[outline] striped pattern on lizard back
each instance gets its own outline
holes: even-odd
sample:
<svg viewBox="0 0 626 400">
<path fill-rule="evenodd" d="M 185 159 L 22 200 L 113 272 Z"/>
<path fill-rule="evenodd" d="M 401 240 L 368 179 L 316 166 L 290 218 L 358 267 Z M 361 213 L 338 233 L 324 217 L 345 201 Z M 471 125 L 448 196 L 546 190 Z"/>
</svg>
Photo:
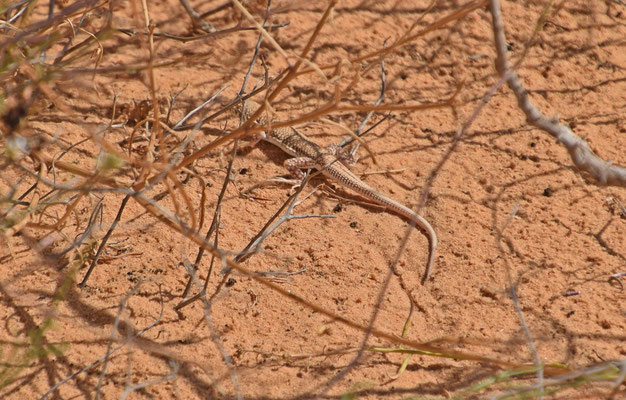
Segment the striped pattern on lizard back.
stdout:
<svg viewBox="0 0 626 400">
<path fill-rule="evenodd" d="M 320 146 L 298 133 L 295 129 L 287 128 L 269 129 L 269 131 L 257 137 L 257 141 L 261 139 L 270 142 L 295 158 L 285 161 L 285 166 L 297 178 L 302 179 L 304 174 L 298 169 L 314 168 L 319 170 L 325 176 L 339 184 L 354 191 L 365 198 L 404 217 L 423 230 L 429 240 L 429 256 L 426 269 L 422 282 L 428 279 L 434 260 L 437 243 L 437 235 L 429 223 L 422 217 L 407 207 L 380 193 L 357 177 L 345 164 L 350 161 L 340 147 L 334 144 L 324 147 Z M 244 108 L 244 119 L 249 118 L 258 108 L 258 104 L 250 104 Z M 258 124 L 271 128 L 264 116 L 257 120 Z"/>
</svg>

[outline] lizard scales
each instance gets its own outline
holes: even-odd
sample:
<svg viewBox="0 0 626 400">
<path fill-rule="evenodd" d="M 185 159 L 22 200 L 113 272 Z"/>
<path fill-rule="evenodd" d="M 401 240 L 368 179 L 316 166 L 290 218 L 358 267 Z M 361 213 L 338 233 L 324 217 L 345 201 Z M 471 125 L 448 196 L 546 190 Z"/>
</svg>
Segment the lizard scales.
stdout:
<svg viewBox="0 0 626 400">
<path fill-rule="evenodd" d="M 344 163 L 347 152 L 336 145 L 331 145 L 327 147 L 320 146 L 299 133 L 295 129 L 283 128 L 271 129 L 258 135 L 254 143 L 260 140 L 265 140 L 280 148 L 294 158 L 286 160 L 284 165 L 296 178 L 303 179 L 302 169 L 314 168 L 320 171 L 326 177 L 342 186 L 352 190 L 367 199 L 390 210 L 416 224 L 427 236 L 429 243 L 429 255 L 425 272 L 422 281 L 428 279 L 434 260 L 437 244 L 437 236 L 431 225 L 422 217 L 404 205 L 380 193 L 357 177 Z M 258 109 L 258 105 L 249 103 L 243 107 L 243 118 L 247 119 Z M 264 116 L 255 121 L 263 126 L 269 125 Z"/>
</svg>

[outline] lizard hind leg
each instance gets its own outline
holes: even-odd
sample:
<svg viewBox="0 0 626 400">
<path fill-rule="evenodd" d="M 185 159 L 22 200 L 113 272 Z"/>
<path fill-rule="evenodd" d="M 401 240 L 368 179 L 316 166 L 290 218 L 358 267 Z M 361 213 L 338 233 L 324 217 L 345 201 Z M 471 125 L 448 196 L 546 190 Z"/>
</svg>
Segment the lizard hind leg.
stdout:
<svg viewBox="0 0 626 400">
<path fill-rule="evenodd" d="M 288 159 L 283 163 L 284 167 L 288 170 L 293 177 L 301 182 L 305 178 L 305 174 L 301 170 L 307 169 L 311 169 L 316 168 L 316 164 L 311 158 L 305 157 L 296 157 Z"/>
<path fill-rule="evenodd" d="M 291 176 L 295 179 L 289 180 L 293 185 L 291 190 L 293 191 L 295 188 L 301 185 L 305 178 L 305 175 L 302 170 L 307 169 L 311 169 L 316 168 L 316 163 L 311 158 L 305 157 L 294 157 L 284 161 L 283 166 L 289 171 Z"/>
<path fill-rule="evenodd" d="M 349 166 L 354 166 L 358 161 L 360 157 L 357 153 L 360 147 L 360 143 L 358 142 L 352 142 L 351 144 L 344 148 L 342 148 L 342 151 L 346 154 L 345 156 L 349 161 L 352 164 Z"/>
<path fill-rule="evenodd" d="M 326 149 L 337 158 L 337 160 L 347 167 L 351 168 L 355 165 L 358 160 L 358 157 L 355 158 L 356 151 L 358 148 L 358 143 L 344 148 L 336 144 L 330 144 Z"/>
</svg>

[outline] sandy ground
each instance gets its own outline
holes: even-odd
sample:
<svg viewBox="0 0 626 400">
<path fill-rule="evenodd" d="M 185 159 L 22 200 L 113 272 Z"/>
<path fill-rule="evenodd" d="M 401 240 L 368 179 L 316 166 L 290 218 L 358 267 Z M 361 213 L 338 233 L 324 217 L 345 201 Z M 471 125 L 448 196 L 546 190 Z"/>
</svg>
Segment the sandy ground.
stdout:
<svg viewBox="0 0 626 400">
<path fill-rule="evenodd" d="M 425 236 L 414 230 L 386 289 L 382 291 L 408 223 L 325 179 L 315 178 L 303 193 L 294 214 L 331 215 L 335 218 L 294 219 L 281 225 L 243 265 L 266 276 L 282 288 L 350 320 L 398 335 L 414 305 L 408 338 L 418 342 L 436 341 L 445 348 L 516 363 L 535 362 L 510 292 L 515 286 L 520 311 L 540 360 L 578 370 L 607 360 L 626 360 L 626 293 L 610 275 L 626 271 L 626 189 L 600 186 L 576 170 L 566 150 L 547 134 L 528 125 L 508 88 L 501 88 L 485 107 L 435 177 L 421 213 L 437 230 L 439 245 L 432 277 L 421 285 L 428 248 Z M 146 383 L 128 398 L 252 398 L 256 399 L 333 398 L 358 390 L 362 398 L 447 398 L 493 374 L 498 369 L 482 362 L 413 355 L 405 372 L 394 379 L 403 355 L 366 352 L 351 366 L 365 335 L 235 272 L 213 298 L 210 313 L 199 300 L 175 312 L 188 277 L 181 261 L 196 259 L 197 246 L 162 224 L 131 199 L 85 289 L 72 284 L 57 304 L 54 295 L 68 278 L 67 256 L 53 263 L 49 260 L 81 235 L 99 201 L 103 210 L 92 236 L 83 246 L 96 246 L 118 211 L 123 194 L 97 191 L 84 197 L 55 235 L 29 225 L 16 235 L 2 238 L 0 299 L 2 360 L 9 363 L 32 332 L 48 318 L 54 320 L 42 339 L 50 352 L 30 359 L 0 394 L 5 399 L 39 398 L 58 382 L 99 359 L 112 347 L 127 343 L 107 360 L 61 385 L 50 399 L 116 398 L 132 385 Z M 463 84 L 454 106 L 412 112 L 396 111 L 364 137 L 377 162 L 364 149 L 354 170 L 365 182 L 406 205 L 416 207 L 428 178 L 450 148 L 457 132 L 496 80 L 490 14 L 483 7 L 462 19 L 419 37 L 385 57 L 387 87 L 383 104 L 410 105 L 444 102 Z M 552 8 L 518 70 L 534 102 L 548 116 L 558 115 L 604 159 L 626 166 L 626 8 L 618 2 L 567 1 Z M 79 70 L 52 78 L 49 88 L 56 97 L 41 96 L 18 128 L 23 135 L 59 139 L 41 150 L 52 156 L 101 131 L 111 118 L 114 94 L 118 95 L 116 125 L 107 131 L 106 141 L 119 144 L 153 108 L 147 72 L 113 67 L 145 64 L 149 58 L 146 36 L 115 33 L 101 40 L 101 51 L 73 68 L 101 68 L 99 73 Z M 155 37 L 155 85 L 163 120 L 171 97 L 182 90 L 169 116 L 170 126 L 226 85 L 210 112 L 236 97 L 250 61 L 258 33 L 252 30 L 187 42 Z M 441 2 L 422 17 L 428 2 L 376 2 L 340 1 L 315 43 L 309 59 L 320 66 L 361 56 L 390 45 L 418 21 L 415 32 L 460 8 L 459 2 Z M 267 143 L 239 152 L 221 207 L 219 247 L 232 257 L 246 245 L 285 201 L 292 187 L 278 183 L 244 191 L 272 177 L 289 177 L 282 165 L 287 156 Z M 206 214 L 200 235 L 206 235 L 230 159 L 230 144 L 200 158 L 190 168 L 201 180 L 186 172 L 176 173 L 198 216 L 202 205 Z M 276 2 L 269 23 L 290 23 L 273 31 L 273 38 L 295 61 L 325 10 L 322 2 Z M 277 121 L 295 117 L 333 100 L 335 84 L 312 72 L 293 81 L 276 100 Z M 547 3 L 542 1 L 506 2 L 502 4 L 511 58 L 516 61 L 525 48 Z M 192 36 L 191 21 L 178 1 L 148 1 L 156 32 Z M 381 81 L 379 63 L 351 84 L 355 71 L 346 67 L 340 86 L 351 85 L 341 104 L 372 105 L 379 96 Z M 340 141 L 346 132 L 328 121 L 316 120 L 298 128 L 320 145 Z M 117 1 L 114 8 L 114 27 L 140 29 L 143 23 L 140 2 Z M 201 127 L 186 154 L 205 145 L 238 122 L 224 114 Z M 62 160 L 92 170 L 100 151 L 93 139 L 73 147 Z M 3 194 L 22 177 L 16 192 L 20 196 L 34 181 L 22 171 L 11 166 L 1 173 Z M 288 63 L 267 40 L 260 47 L 270 76 L 277 75 Z M 229 7 L 207 18 L 218 31 L 235 26 L 242 16 Z M 337 112 L 326 118 L 355 130 L 366 113 Z M 183 197 L 164 196 L 158 204 L 189 219 Z M 213 264 L 206 294 L 213 296 L 225 272 L 218 260 Z M 591 385 L 564 394 L 582 399 L 611 390 L 609 386 Z M 64 207 L 50 207 L 35 223 L 51 224 L 63 215 Z M 93 32 L 103 24 L 103 13 L 92 12 L 83 28 Z M 246 5 L 261 23 L 266 4 L 256 2 Z M 197 276 L 203 282 L 209 272 L 210 256 L 204 255 Z M 392 341 L 370 337 L 367 344 L 394 348 Z M 222 2 L 194 2 L 201 14 Z M 134 157 L 145 157 L 146 141 L 136 141 Z M 260 63 L 255 68 L 248 89 L 265 73 Z M 159 184 L 145 194 L 155 199 L 166 187 Z M 131 182 L 135 175 L 122 168 L 119 178 Z M 73 279 L 82 280 L 89 263 L 81 267 Z M 58 181 L 69 184 L 70 175 L 61 173 Z M 42 239 L 49 245 L 40 253 L 36 248 Z M 386 114 L 375 113 L 368 127 Z M 464 397 L 483 398 L 485 391 Z M 191 130 L 175 134 L 182 140 Z"/>
</svg>

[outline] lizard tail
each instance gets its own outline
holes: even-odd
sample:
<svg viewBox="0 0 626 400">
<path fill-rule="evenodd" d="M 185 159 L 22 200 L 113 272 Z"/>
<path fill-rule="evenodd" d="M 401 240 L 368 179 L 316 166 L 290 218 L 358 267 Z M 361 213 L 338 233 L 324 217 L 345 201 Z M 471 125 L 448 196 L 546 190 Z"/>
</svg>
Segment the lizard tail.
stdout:
<svg viewBox="0 0 626 400">
<path fill-rule="evenodd" d="M 424 218 L 417 214 L 416 213 L 414 218 L 416 223 L 421 229 L 425 231 L 427 237 L 429 242 L 429 255 L 426 267 L 421 283 L 424 284 L 429 277 L 435 257 L 436 249 L 438 243 L 436 234 L 434 230 L 430 224 Z"/>
</svg>

